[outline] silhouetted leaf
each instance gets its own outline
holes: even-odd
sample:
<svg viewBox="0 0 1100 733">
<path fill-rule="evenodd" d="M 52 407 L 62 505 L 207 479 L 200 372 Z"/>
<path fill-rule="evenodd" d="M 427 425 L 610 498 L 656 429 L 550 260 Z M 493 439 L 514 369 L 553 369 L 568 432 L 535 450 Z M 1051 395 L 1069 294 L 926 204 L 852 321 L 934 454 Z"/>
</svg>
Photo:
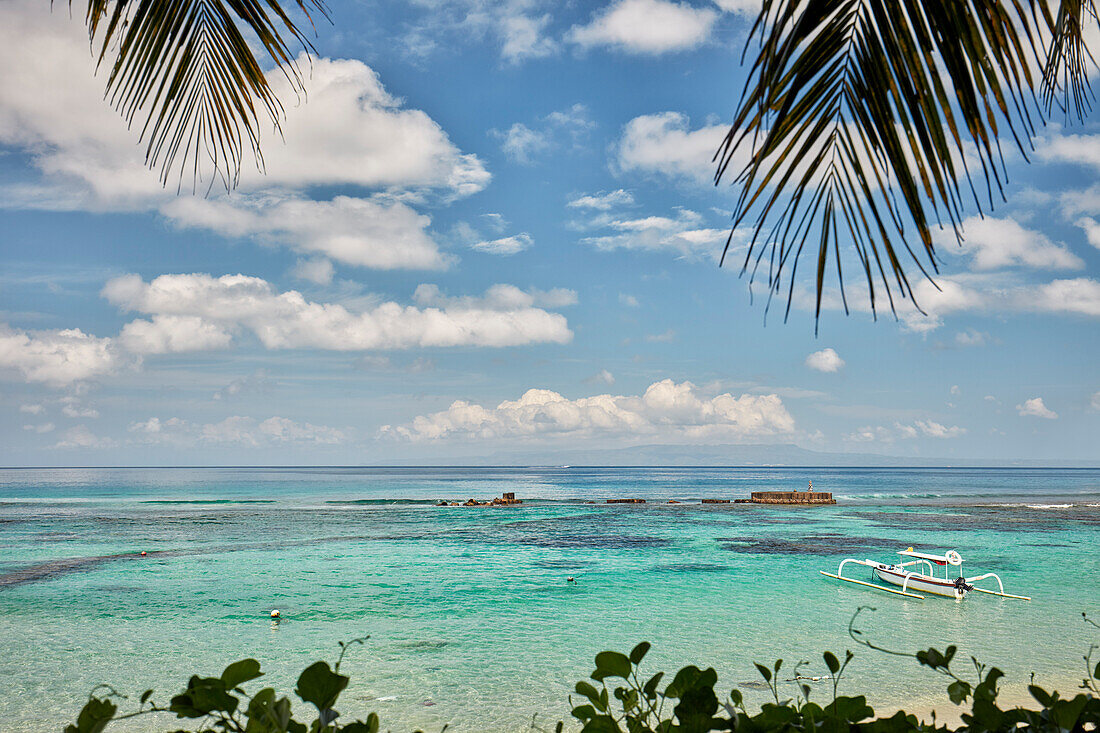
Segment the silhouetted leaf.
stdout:
<svg viewBox="0 0 1100 733">
<path fill-rule="evenodd" d="M 331 670 L 327 662 L 319 661 L 306 668 L 299 677 L 295 692 L 301 699 L 314 705 L 321 711 L 331 708 L 335 703 L 339 695 L 346 687 L 349 681 L 349 677 L 335 673 Z"/>
<path fill-rule="evenodd" d="M 264 675 L 260 670 L 260 664 L 257 660 L 249 658 L 229 664 L 220 676 L 227 689 L 233 689 L 244 683 Z"/>
</svg>

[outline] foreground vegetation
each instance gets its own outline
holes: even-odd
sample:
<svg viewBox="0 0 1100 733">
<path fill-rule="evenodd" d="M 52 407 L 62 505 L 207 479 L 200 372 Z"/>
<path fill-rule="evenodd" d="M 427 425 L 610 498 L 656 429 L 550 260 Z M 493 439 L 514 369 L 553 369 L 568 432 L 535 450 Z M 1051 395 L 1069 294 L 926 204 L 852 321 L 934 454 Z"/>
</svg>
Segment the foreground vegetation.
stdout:
<svg viewBox="0 0 1100 733">
<path fill-rule="evenodd" d="M 931 648 L 911 654 L 887 649 L 869 641 L 855 625 L 863 606 L 849 623 L 849 633 L 857 643 L 879 652 L 915 658 L 918 663 L 946 677 L 949 701 L 964 708 L 961 726 L 954 728 L 901 711 L 887 717 L 877 717 L 864 696 L 840 696 L 839 683 L 853 655 L 849 650 L 842 661 L 830 651 L 822 656 L 829 675 L 814 677 L 801 674 L 805 661 L 794 666 L 792 679 L 781 678 L 782 659 L 769 666 L 755 665 L 773 698 L 754 714 L 746 708 L 741 692 L 734 689 L 722 700 L 715 690 L 718 675 L 713 668 L 683 667 L 665 684 L 664 672 L 643 676 L 640 667 L 651 645 L 643 641 L 627 654 L 608 650 L 597 654 L 590 679 L 576 682 L 572 713 L 584 733 L 703 733 L 709 731 L 769 732 L 792 731 L 883 733 L 926 731 L 1008 732 L 1021 730 L 1078 733 L 1100 730 L 1100 662 L 1093 659 L 1100 647 L 1092 644 L 1084 657 L 1085 671 L 1080 693 L 1068 698 L 1033 684 L 1027 686 L 1036 706 L 1003 708 L 997 702 L 1002 671 L 971 658 L 972 667 L 961 673 L 954 666 L 957 647 Z M 262 676 L 258 660 L 246 659 L 232 663 L 217 677 L 192 676 L 184 690 L 163 706 L 156 704 L 152 689 L 142 693 L 133 712 L 119 713 L 119 705 L 128 699 L 105 684 L 94 689 L 74 725 L 67 726 L 64 733 L 100 733 L 113 721 L 158 714 L 193 720 L 192 727 L 178 730 L 176 722 L 163 730 L 220 733 L 378 733 L 381 722 L 374 712 L 365 719 L 341 723 L 335 705 L 351 679 L 339 671 L 349 645 L 366 641 L 360 638 L 344 645 L 334 666 L 320 660 L 303 670 L 293 693 L 308 706 L 303 718 L 295 719 L 290 698 L 267 686 L 249 695 L 242 686 Z M 812 700 L 814 683 L 826 683 L 826 702 Z M 781 694 L 781 682 L 794 682 L 798 691 L 792 699 Z M 563 731 L 566 724 L 559 721 L 554 731 Z M 1085 623 L 1100 627 L 1083 613 Z"/>
</svg>

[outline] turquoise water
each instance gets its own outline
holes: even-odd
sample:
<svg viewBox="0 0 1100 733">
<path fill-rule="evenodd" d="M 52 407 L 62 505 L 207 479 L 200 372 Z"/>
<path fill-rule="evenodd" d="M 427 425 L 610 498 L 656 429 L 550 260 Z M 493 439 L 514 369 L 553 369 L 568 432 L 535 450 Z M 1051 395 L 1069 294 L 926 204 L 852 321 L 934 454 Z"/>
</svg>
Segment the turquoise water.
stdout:
<svg viewBox="0 0 1100 733">
<path fill-rule="evenodd" d="M 339 709 L 347 716 L 378 710 L 385 727 L 491 731 L 525 730 L 534 716 L 546 723 L 568 716 L 567 695 L 598 651 L 650 640 L 652 668 L 713 664 L 725 688 L 754 682 L 753 660 L 812 660 L 807 672 L 821 674 L 820 651 L 854 648 L 846 627 L 858 605 L 878 608 L 859 624 L 877 642 L 902 650 L 957 642 L 961 651 L 1005 668 L 1017 693 L 1033 671 L 1042 682 L 1072 689 L 1083 675 L 1082 655 L 1095 638 L 1079 617 L 1084 609 L 1100 617 L 1100 470 L 744 469 L 244 469 L 0 470 L 0 674 L 9 688 L 0 705 L 5 730 L 54 731 L 73 718 L 83 696 L 99 681 L 136 694 L 148 687 L 171 690 L 193 672 L 216 673 L 231 659 L 256 655 L 274 683 L 290 688 L 299 670 L 318 657 L 335 658 L 336 641 L 371 635 L 344 663 L 353 680 Z M 995 571 L 1009 590 L 1036 598 L 1030 603 L 972 594 L 966 600 L 908 600 L 827 580 L 817 570 L 833 571 L 843 557 L 888 559 L 905 546 L 961 552 L 968 573 Z M 885 708 L 942 698 L 943 679 L 909 661 L 859 648 L 842 690 L 873 690 L 871 704 Z M 755 490 L 798 490 L 810 479 L 841 502 L 833 508 L 690 504 L 703 497 L 736 498 Z M 513 490 L 528 503 L 509 508 L 436 508 L 435 499 L 489 498 Z M 585 504 L 613 497 L 646 497 L 645 505 Z M 763 700 L 752 685 L 741 688 L 751 701 Z M 275 607 L 284 615 L 276 625 L 268 617 Z"/>
</svg>

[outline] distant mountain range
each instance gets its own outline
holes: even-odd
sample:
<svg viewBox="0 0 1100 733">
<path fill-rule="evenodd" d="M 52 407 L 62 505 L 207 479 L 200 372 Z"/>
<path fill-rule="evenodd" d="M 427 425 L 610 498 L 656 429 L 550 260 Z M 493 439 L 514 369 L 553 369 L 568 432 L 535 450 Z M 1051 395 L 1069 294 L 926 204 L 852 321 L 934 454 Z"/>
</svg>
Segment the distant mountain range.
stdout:
<svg viewBox="0 0 1100 733">
<path fill-rule="evenodd" d="M 442 458 L 437 460 L 420 458 L 389 461 L 387 465 L 423 465 L 434 463 L 450 465 L 491 466 L 759 466 L 958 467 L 1100 467 L 1100 460 L 1088 461 L 1050 460 L 931 458 L 892 456 L 869 453 L 839 453 L 808 450 L 792 444 L 743 444 L 739 445 L 646 445 L 621 448 L 513 451 L 503 451 L 484 456 Z"/>
</svg>

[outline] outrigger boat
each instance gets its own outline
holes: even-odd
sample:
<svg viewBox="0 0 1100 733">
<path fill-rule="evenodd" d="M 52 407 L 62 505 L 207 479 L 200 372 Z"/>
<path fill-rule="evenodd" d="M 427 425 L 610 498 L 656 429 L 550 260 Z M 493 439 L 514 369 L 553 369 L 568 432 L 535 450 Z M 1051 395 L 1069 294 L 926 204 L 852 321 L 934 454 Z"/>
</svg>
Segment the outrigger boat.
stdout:
<svg viewBox="0 0 1100 733">
<path fill-rule="evenodd" d="M 1031 601 L 1029 597 L 1005 593 L 1001 579 L 994 572 L 967 578 L 963 576 L 960 568 L 958 577 L 949 577 L 949 567 L 960 567 L 963 560 L 957 551 L 951 550 L 942 555 L 938 555 L 914 551 L 913 546 L 897 554 L 914 559 L 891 565 L 868 560 L 846 559 L 841 562 L 836 574 L 820 571 L 822 575 L 902 596 L 919 599 L 925 598 L 915 591 L 959 599 L 971 591 L 1003 597 Z M 843 576 L 843 568 L 849 564 L 863 565 L 871 568 L 872 579 L 876 578 L 900 587 L 899 591 L 878 584 Z M 998 591 L 977 587 L 975 583 L 990 578 L 996 579 Z M 944 574 L 941 578 L 935 575 L 934 565 L 944 567 Z"/>
</svg>

